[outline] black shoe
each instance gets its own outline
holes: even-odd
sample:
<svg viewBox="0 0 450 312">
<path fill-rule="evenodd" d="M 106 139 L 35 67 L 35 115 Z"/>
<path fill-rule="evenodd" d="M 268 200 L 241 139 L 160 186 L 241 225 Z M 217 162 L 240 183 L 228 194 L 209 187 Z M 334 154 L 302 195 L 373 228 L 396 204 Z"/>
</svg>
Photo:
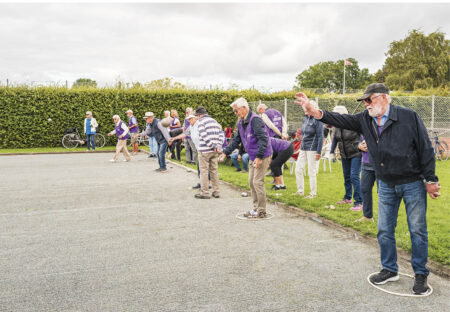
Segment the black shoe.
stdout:
<svg viewBox="0 0 450 312">
<path fill-rule="evenodd" d="M 239 172 L 243 169 L 240 168 L 237 168 L 236 167 L 235 172 Z"/>
<path fill-rule="evenodd" d="M 213 192 L 212 195 L 212 197 L 216 198 L 220 198 L 220 195 L 218 194 Z"/>
<path fill-rule="evenodd" d="M 165 173 L 169 171 L 165 168 L 163 170 L 161 167 L 159 171 L 162 173 Z"/>
<path fill-rule="evenodd" d="M 198 183 L 198 184 L 192 187 L 192 189 L 200 189 L 201 187 L 200 183 Z"/>
<path fill-rule="evenodd" d="M 210 199 L 210 196 L 206 196 L 201 194 L 195 194 L 195 196 L 193 197 L 200 199 Z"/>
<path fill-rule="evenodd" d="M 280 187 L 277 185 L 273 185 L 271 188 L 271 190 L 275 190 L 276 191 L 280 190 Z"/>
<path fill-rule="evenodd" d="M 388 271 L 384 269 L 382 269 L 379 273 L 370 277 L 370 282 L 377 285 L 381 285 L 391 281 L 398 281 L 399 279 L 399 275 L 396 273 Z"/>
<path fill-rule="evenodd" d="M 426 294 L 429 289 L 427 283 L 427 276 L 423 274 L 416 274 L 415 276 L 415 280 L 414 284 L 413 289 L 414 294 L 421 295 Z"/>
<path fill-rule="evenodd" d="M 284 184 L 283 186 L 279 186 L 279 189 L 282 190 L 286 190 L 286 186 Z"/>
<path fill-rule="evenodd" d="M 152 158 L 153 157 L 152 154 L 149 154 L 147 158 Z"/>
<path fill-rule="evenodd" d="M 209 189 L 212 189 L 212 187 L 213 186 L 209 185 Z"/>
<path fill-rule="evenodd" d="M 158 172 L 161 171 L 161 168 L 156 168 L 158 169 L 153 170 Z"/>
</svg>

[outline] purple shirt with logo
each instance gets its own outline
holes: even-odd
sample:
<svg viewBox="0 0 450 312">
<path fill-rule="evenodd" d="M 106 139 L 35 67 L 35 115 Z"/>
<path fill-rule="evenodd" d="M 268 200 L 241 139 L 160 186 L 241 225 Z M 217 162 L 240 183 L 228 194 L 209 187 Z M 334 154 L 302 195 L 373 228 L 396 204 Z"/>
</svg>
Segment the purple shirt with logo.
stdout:
<svg viewBox="0 0 450 312">
<path fill-rule="evenodd" d="M 129 127 L 130 127 L 135 124 L 136 124 L 136 126 L 130 129 L 129 130 L 130 133 L 136 133 L 140 132 L 136 118 L 133 116 L 131 116 L 129 120 L 128 128 Z"/>
<path fill-rule="evenodd" d="M 279 131 L 282 133 L 282 114 L 278 111 L 274 109 L 267 109 L 265 112 L 265 113 Z M 269 137 L 273 137 L 277 135 L 275 132 L 266 125 L 265 128 L 266 128 L 266 132 L 268 132 Z"/>
<path fill-rule="evenodd" d="M 279 153 L 289 148 L 291 144 L 289 141 L 287 141 L 275 138 L 269 138 L 272 148 L 274 152 Z"/>
<path fill-rule="evenodd" d="M 122 128 L 122 123 L 123 125 L 122 119 L 117 126 L 116 124 L 115 127 L 116 134 L 119 140 L 126 140 L 130 138 L 130 137 L 129 133 L 122 138 L 119 137 L 126 131 L 123 129 Z"/>
</svg>

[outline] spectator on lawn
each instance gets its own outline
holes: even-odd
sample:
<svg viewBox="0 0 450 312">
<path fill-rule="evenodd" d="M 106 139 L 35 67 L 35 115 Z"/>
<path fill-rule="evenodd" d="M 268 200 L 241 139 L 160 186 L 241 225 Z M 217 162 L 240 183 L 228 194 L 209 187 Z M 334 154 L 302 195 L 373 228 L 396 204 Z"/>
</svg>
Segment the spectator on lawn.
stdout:
<svg viewBox="0 0 450 312">
<path fill-rule="evenodd" d="M 109 161 L 114 162 L 116 162 L 121 151 L 125 157 L 124 161 L 130 161 L 131 159 L 130 155 L 127 149 L 127 141 L 130 137 L 129 132 L 129 130 L 126 124 L 122 121 L 118 115 L 114 115 L 113 117 L 114 125 L 115 129 L 109 133 L 108 132 L 108 136 L 110 136 L 116 134 L 118 139 L 116 146 L 116 150 L 115 154 L 111 160 Z"/>
<path fill-rule="evenodd" d="M 177 111 L 174 109 L 171 110 L 171 115 L 172 119 L 170 125 L 170 137 L 174 137 L 182 133 L 181 123 L 179 119 Z M 181 161 L 181 146 L 182 140 L 174 140 L 171 145 L 170 148 L 171 155 L 171 159 L 175 159 L 179 161 Z"/>
<path fill-rule="evenodd" d="M 246 153 L 242 143 L 238 146 L 240 147 L 231 153 L 230 157 L 232 161 L 232 162 L 235 167 L 237 172 L 247 173 L 248 171 L 248 167 L 249 157 L 248 153 Z M 243 165 L 243 169 L 242 170 L 239 164 L 239 161 L 242 161 Z"/>
<path fill-rule="evenodd" d="M 84 123 L 84 133 L 86 134 L 87 150 L 88 152 L 92 146 L 92 151 L 95 151 L 95 137 L 96 129 L 98 126 L 96 119 L 92 117 L 92 113 L 91 111 L 87 111 L 86 113 L 86 117 Z"/>
<path fill-rule="evenodd" d="M 289 137 L 287 133 L 287 123 L 285 119 L 279 111 L 271 108 L 269 110 L 265 104 L 259 104 L 256 111 L 260 114 L 261 118 L 264 122 L 266 130 L 269 136 L 269 137 L 273 137 L 285 140 L 287 140 Z"/>
<path fill-rule="evenodd" d="M 360 136 L 357 132 L 336 127 L 334 133 L 333 141 L 330 149 L 331 158 L 333 158 L 336 146 L 338 146 L 341 158 L 343 174 L 344 178 L 345 194 L 342 200 L 337 203 L 340 204 L 352 204 L 352 189 L 353 193 L 354 205 L 349 209 L 353 211 L 361 211 L 362 209 L 361 183 L 360 179 L 361 163 L 361 153 L 358 147 L 360 140 Z M 336 106 L 332 111 L 342 114 L 348 114 L 347 109 L 343 106 Z"/>
<path fill-rule="evenodd" d="M 235 101 L 230 105 L 235 113 L 240 119 L 238 125 L 238 131 L 229 145 L 224 149 L 224 153 L 221 157 L 222 160 L 239 146 L 241 142 L 249 155 L 250 160 L 249 169 L 249 184 L 253 201 L 253 209 L 244 214 L 245 217 L 262 218 L 266 217 L 266 196 L 264 179 L 266 171 L 271 161 L 272 152 L 272 148 L 262 120 L 258 115 L 251 111 L 246 100 L 241 97 Z"/>
<path fill-rule="evenodd" d="M 135 116 L 134 117 L 133 112 L 132 110 L 128 110 L 126 113 L 129 118 L 129 121 L 128 126 L 130 134 L 132 146 L 133 148 L 133 155 L 136 155 L 138 152 L 138 143 L 135 135 L 139 133 L 139 129 L 137 120 Z"/>
<path fill-rule="evenodd" d="M 195 195 L 195 198 L 204 199 L 210 199 L 209 193 L 208 174 L 209 174 L 211 181 L 213 190 L 212 195 L 215 199 L 220 197 L 219 189 L 218 168 L 218 156 L 221 151 L 222 153 L 222 146 L 225 139 L 220 125 L 212 118 L 208 115 L 206 110 L 202 105 L 196 109 L 195 114 L 198 118 L 198 128 L 199 146 L 198 148 L 201 186 L 201 193 Z"/>
<path fill-rule="evenodd" d="M 378 238 L 382 268 L 381 272 L 369 278 L 372 284 L 382 284 L 399 279 L 398 272 L 395 231 L 400 203 L 404 200 L 411 241 L 412 265 L 415 275 L 413 290 L 414 294 L 426 294 L 429 290 L 427 279 L 429 271 L 426 265 L 428 257 L 428 237 L 426 217 L 427 203 L 427 192 L 433 200 L 440 195 L 438 178 L 435 174 L 435 162 L 434 151 L 425 126 L 417 113 L 410 109 L 391 104 L 389 90 L 384 84 L 375 83 L 368 86 L 358 101 L 363 101 L 366 108 L 364 112 L 353 115 L 343 115 L 313 108 L 305 93 L 297 93 L 295 103 L 302 106 L 305 112 L 322 121 L 340 128 L 354 131 L 363 134 L 367 145 L 369 156 L 375 171 L 378 182 Z"/>
<path fill-rule="evenodd" d="M 371 164 L 366 143 L 362 134 L 361 137 L 361 141 L 358 146 L 358 147 L 361 152 L 362 156 L 361 175 L 361 190 L 363 202 L 363 217 L 362 217 L 354 222 L 374 221 L 373 216 L 373 208 L 372 191 L 374 184 L 376 180 L 375 170 L 372 164 Z"/>
<path fill-rule="evenodd" d="M 197 150 L 193 141 L 189 134 L 184 137 L 185 148 L 186 160 L 187 163 L 189 163 L 193 164 L 197 162 Z M 193 111 L 191 107 L 187 107 L 189 108 L 186 108 L 186 117 L 184 121 L 184 125 L 183 127 L 185 132 L 190 126 L 191 126 L 190 121 L 186 118 L 191 115 L 192 115 Z"/>
<path fill-rule="evenodd" d="M 288 141 L 283 140 L 274 138 L 269 138 L 272 147 L 273 153 L 272 160 L 270 164 L 270 168 L 272 172 L 274 177 L 275 183 L 271 188 L 277 191 L 280 190 L 285 190 L 286 188 L 283 178 L 282 172 L 282 168 L 287 161 L 292 155 L 294 152 L 294 146 Z"/>
<path fill-rule="evenodd" d="M 301 131 L 302 138 L 299 155 L 297 159 L 295 172 L 296 176 L 297 191 L 297 195 L 304 196 L 304 176 L 306 163 L 308 163 L 308 171 L 310 186 L 310 194 L 305 198 L 312 199 L 317 195 L 317 163 L 320 159 L 323 142 L 323 123 L 316 119 L 306 113 L 306 115 L 303 120 Z M 311 105 L 318 109 L 317 103 L 311 100 Z"/>
</svg>

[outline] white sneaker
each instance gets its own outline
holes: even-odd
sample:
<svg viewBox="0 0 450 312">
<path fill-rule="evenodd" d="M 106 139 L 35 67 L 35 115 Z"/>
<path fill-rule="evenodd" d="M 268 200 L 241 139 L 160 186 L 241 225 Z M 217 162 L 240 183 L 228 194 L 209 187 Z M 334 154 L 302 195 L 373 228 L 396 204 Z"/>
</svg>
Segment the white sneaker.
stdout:
<svg viewBox="0 0 450 312">
<path fill-rule="evenodd" d="M 115 159 L 111 159 L 108 161 L 112 162 L 116 162 L 116 160 Z"/>
<path fill-rule="evenodd" d="M 123 162 L 129 162 L 130 160 L 123 159 Z"/>
</svg>

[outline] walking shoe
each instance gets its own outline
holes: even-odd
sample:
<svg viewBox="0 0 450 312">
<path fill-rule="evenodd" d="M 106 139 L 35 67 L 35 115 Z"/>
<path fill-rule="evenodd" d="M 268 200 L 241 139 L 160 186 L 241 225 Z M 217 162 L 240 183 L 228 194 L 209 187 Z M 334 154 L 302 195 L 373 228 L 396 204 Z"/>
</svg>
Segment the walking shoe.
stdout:
<svg viewBox="0 0 450 312">
<path fill-rule="evenodd" d="M 339 204 L 352 204 L 352 200 L 350 199 L 346 199 L 342 200 L 336 203 Z"/>
<path fill-rule="evenodd" d="M 377 285 L 381 285 L 391 281 L 398 281 L 399 279 L 399 275 L 396 273 L 388 271 L 384 269 L 382 269 L 379 273 L 370 277 L 370 282 Z"/>
<path fill-rule="evenodd" d="M 350 208 L 351 211 L 361 211 L 363 210 L 363 206 L 360 204 L 358 204 Z"/>
<path fill-rule="evenodd" d="M 255 210 L 251 210 L 245 213 L 244 214 L 243 216 L 249 218 L 257 217 L 258 216 L 258 212 Z"/>
<path fill-rule="evenodd" d="M 280 188 L 278 189 L 282 190 L 286 190 L 286 186 L 284 185 L 282 185 L 278 187 Z"/>
<path fill-rule="evenodd" d="M 275 190 L 276 191 L 280 190 L 280 187 L 277 185 L 273 185 L 271 188 L 271 190 Z"/>
<path fill-rule="evenodd" d="M 304 198 L 306 199 L 313 199 L 315 196 L 311 194 L 309 194 L 309 195 Z"/>
<path fill-rule="evenodd" d="M 415 276 L 415 280 L 414 284 L 413 289 L 414 294 L 421 295 L 425 294 L 429 289 L 428 287 L 427 280 L 427 276 L 423 274 L 416 274 Z"/>
<path fill-rule="evenodd" d="M 108 161 L 112 162 L 116 162 L 116 160 L 115 159 L 111 159 Z"/>
<path fill-rule="evenodd" d="M 247 170 L 242 170 L 241 173 L 247 173 Z"/>
<path fill-rule="evenodd" d="M 192 189 L 200 189 L 201 187 L 200 183 L 198 183 L 198 184 L 192 187 Z"/>
<path fill-rule="evenodd" d="M 354 221 L 356 223 L 360 223 L 368 221 L 374 222 L 374 219 L 372 218 L 368 218 L 364 216 Z"/>
<path fill-rule="evenodd" d="M 146 157 L 148 158 L 152 158 L 153 157 L 152 154 L 150 154 Z"/>
<path fill-rule="evenodd" d="M 304 193 L 302 192 L 298 192 L 298 191 L 294 193 L 291 195 L 304 196 Z"/>
<path fill-rule="evenodd" d="M 162 168 L 158 171 L 162 173 L 167 173 L 168 171 L 168 169 L 164 168 Z"/>
<path fill-rule="evenodd" d="M 123 162 L 129 162 L 131 160 L 128 160 L 124 159 Z"/>
<path fill-rule="evenodd" d="M 220 194 L 218 193 L 213 192 L 212 195 L 212 197 L 216 198 L 220 198 Z"/>
<path fill-rule="evenodd" d="M 200 194 L 195 194 L 195 195 L 194 197 L 198 199 L 210 199 L 210 196 L 208 196 Z"/>
<path fill-rule="evenodd" d="M 236 172 L 240 172 L 242 170 L 240 168 L 236 168 L 235 171 Z"/>
<path fill-rule="evenodd" d="M 158 172 L 161 171 L 161 168 L 156 168 L 158 169 L 153 170 Z"/>
</svg>

